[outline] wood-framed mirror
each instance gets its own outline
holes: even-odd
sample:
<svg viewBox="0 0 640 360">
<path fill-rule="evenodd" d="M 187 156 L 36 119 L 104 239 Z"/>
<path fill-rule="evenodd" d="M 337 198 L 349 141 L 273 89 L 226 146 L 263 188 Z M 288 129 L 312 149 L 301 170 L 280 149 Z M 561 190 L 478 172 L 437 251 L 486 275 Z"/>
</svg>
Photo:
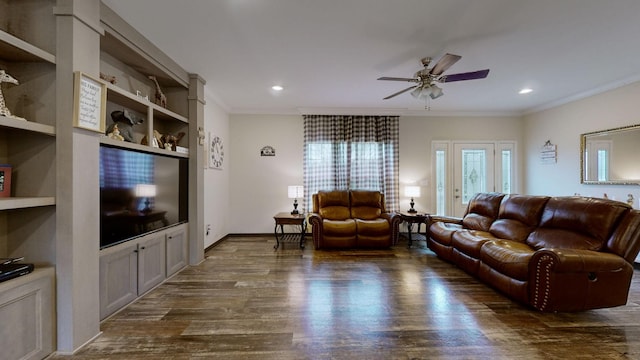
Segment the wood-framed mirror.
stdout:
<svg viewBox="0 0 640 360">
<path fill-rule="evenodd" d="M 582 184 L 634 185 L 640 184 L 640 124 L 580 134 L 580 176 Z"/>
</svg>

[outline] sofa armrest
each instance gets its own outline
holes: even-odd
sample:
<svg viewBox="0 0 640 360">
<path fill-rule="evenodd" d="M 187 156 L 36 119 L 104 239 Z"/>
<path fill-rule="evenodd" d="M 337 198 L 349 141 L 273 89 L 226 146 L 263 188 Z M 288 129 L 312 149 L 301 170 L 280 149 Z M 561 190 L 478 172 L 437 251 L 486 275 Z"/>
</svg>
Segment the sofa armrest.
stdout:
<svg viewBox="0 0 640 360">
<path fill-rule="evenodd" d="M 387 220 L 390 224 L 392 245 L 396 245 L 399 240 L 399 233 L 400 235 L 399 227 L 403 220 L 399 213 L 392 212 L 385 212 L 379 216 Z"/>
<path fill-rule="evenodd" d="M 320 214 L 318 213 L 310 212 L 312 213 L 308 213 L 308 221 L 310 222 L 314 220 L 312 219 L 317 219 L 314 221 L 322 221 L 322 218 Z"/>
<path fill-rule="evenodd" d="M 323 232 L 323 220 L 319 213 L 309 213 L 308 218 L 308 222 L 312 227 L 312 236 L 315 248 L 318 249 L 320 240 L 322 238 Z"/>
<path fill-rule="evenodd" d="M 530 265 L 530 270 L 535 270 L 542 263 L 547 263 L 556 273 L 571 272 L 592 272 L 615 271 L 628 264 L 623 258 L 615 254 L 588 250 L 574 249 L 541 249 L 534 254 Z"/>
<path fill-rule="evenodd" d="M 458 217 L 446 216 L 435 215 L 431 215 L 430 218 L 431 223 L 436 222 L 442 222 L 455 224 L 462 225 L 463 221 L 463 219 Z"/>
<path fill-rule="evenodd" d="M 533 255 L 529 264 L 529 278 L 530 302 L 532 306 L 541 311 L 579 311 L 590 309 L 623 305 L 626 303 L 633 270 L 633 266 L 623 258 L 615 254 L 595 251 L 574 249 L 540 249 Z"/>
</svg>

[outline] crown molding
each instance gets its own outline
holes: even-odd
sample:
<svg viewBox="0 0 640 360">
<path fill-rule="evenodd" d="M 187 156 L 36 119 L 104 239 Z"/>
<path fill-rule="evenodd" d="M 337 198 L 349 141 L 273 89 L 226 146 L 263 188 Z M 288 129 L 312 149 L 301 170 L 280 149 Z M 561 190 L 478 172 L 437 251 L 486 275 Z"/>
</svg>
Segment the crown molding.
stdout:
<svg viewBox="0 0 640 360">
<path fill-rule="evenodd" d="M 611 82 L 584 92 L 579 93 L 556 100 L 537 106 L 527 109 L 521 113 L 524 115 L 529 115 L 561 106 L 570 103 L 597 95 L 623 87 L 640 81 L 640 73 L 617 81 Z"/>
</svg>

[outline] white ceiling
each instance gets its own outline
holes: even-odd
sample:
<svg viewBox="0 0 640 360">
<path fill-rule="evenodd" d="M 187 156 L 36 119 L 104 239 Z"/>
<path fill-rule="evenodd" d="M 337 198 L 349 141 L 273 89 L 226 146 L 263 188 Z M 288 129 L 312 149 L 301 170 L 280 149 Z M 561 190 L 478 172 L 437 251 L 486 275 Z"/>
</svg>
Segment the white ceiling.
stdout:
<svg viewBox="0 0 640 360">
<path fill-rule="evenodd" d="M 640 80 L 640 0 L 277 0 L 102 0 L 111 8 L 189 72 L 197 73 L 207 81 L 207 90 L 231 113 L 374 113 L 425 114 L 425 103 L 413 98 L 408 92 L 389 100 L 382 98 L 411 85 L 403 82 L 377 81 L 380 76 L 410 77 L 421 68 L 420 59 L 428 55 L 437 60 L 446 53 L 460 54 L 463 58 L 444 74 L 449 74 L 491 68 L 487 79 L 441 84 L 446 95 L 430 102 L 430 115 L 452 114 L 517 115 L 545 108 L 635 81 Z M 529 86 L 535 91 L 527 95 L 518 95 L 518 89 Z M 275 95 L 270 87 L 279 83 L 286 89 Z"/>
</svg>

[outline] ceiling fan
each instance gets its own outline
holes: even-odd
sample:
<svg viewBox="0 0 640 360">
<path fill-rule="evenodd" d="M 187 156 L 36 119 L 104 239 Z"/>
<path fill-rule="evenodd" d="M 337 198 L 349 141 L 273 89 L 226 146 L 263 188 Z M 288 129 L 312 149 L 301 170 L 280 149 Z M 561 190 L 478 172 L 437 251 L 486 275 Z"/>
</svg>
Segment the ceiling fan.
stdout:
<svg viewBox="0 0 640 360">
<path fill-rule="evenodd" d="M 411 95 L 418 99 L 425 100 L 428 96 L 432 99 L 436 99 L 444 94 L 441 88 L 436 85 L 436 83 L 443 83 L 486 78 L 490 69 L 447 75 L 442 75 L 446 70 L 462 58 L 461 56 L 447 53 L 431 68 L 428 68 L 433 58 L 428 57 L 422 58 L 421 62 L 424 68 L 416 72 L 413 78 L 389 77 L 381 77 L 376 80 L 404 81 L 411 82 L 416 84 L 388 96 L 383 99 L 386 100 L 406 92 L 412 90 Z"/>
</svg>

